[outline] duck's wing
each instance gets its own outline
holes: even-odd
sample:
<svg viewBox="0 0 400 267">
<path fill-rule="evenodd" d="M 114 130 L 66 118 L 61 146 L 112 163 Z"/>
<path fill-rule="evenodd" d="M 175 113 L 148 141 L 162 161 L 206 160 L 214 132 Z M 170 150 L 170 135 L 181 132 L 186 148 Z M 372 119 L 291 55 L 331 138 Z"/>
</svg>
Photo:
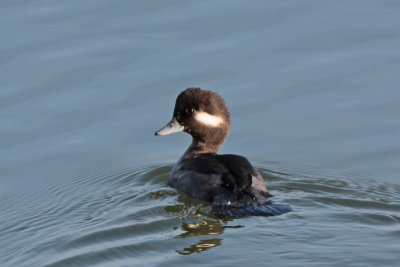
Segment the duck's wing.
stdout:
<svg viewBox="0 0 400 267">
<path fill-rule="evenodd" d="M 243 191 L 249 193 L 253 191 L 268 192 L 263 179 L 260 173 L 257 172 L 251 164 L 246 158 L 242 156 L 229 154 L 224 155 L 219 155 L 219 159 L 229 171 L 229 172 L 233 177 L 236 189 L 239 192 Z M 227 180 L 232 179 L 231 177 L 227 177 L 226 176 Z"/>
<path fill-rule="evenodd" d="M 224 155 L 219 155 L 218 158 L 229 171 L 229 172 L 225 174 L 223 178 L 225 182 L 231 186 L 236 194 L 238 194 L 242 191 L 252 186 L 252 177 L 258 175 L 248 160 L 244 157 L 236 155 L 228 154 Z"/>
</svg>

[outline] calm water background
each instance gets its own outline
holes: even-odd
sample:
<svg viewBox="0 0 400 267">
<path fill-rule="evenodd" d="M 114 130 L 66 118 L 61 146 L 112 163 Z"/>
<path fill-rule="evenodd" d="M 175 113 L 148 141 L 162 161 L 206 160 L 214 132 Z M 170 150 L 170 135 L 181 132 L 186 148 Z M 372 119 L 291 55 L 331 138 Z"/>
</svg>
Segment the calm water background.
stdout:
<svg viewBox="0 0 400 267">
<path fill-rule="evenodd" d="M 7 266 L 107 266 L 174 265 L 179 264 L 305 266 L 358 266 L 399 265 L 400 258 L 400 1 L 75 1 L 3 1 L 0 5 L 0 266 Z M 170 119 L 176 95 L 190 85 L 218 91 L 228 103 L 232 118 L 232 132 L 220 152 L 241 154 L 248 157 L 262 174 L 275 199 L 289 203 L 295 211 L 281 216 L 222 219 L 213 217 L 208 206 L 181 195 L 166 184 L 172 165 L 189 145 L 190 137 L 184 134 L 155 138 L 153 133 Z"/>
</svg>

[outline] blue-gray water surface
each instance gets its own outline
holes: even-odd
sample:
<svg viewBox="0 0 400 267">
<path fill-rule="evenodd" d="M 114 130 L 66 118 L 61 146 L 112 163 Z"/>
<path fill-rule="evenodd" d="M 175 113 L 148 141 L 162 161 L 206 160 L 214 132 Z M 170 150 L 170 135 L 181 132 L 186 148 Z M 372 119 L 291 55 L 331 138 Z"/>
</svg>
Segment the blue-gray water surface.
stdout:
<svg viewBox="0 0 400 267">
<path fill-rule="evenodd" d="M 20 1 L 2 0 L 0 7 L 0 266 L 171 266 L 197 264 L 215 266 L 399 266 L 400 255 L 400 1 L 394 1 L 127 1 Z M 177 93 L 192 85 L 216 91 L 227 101 L 231 113 L 232 125 L 230 134 L 220 152 L 245 155 L 263 176 L 275 200 L 290 204 L 294 211 L 283 215 L 271 217 L 219 218 L 213 216 L 207 203 L 197 201 L 181 194 L 167 184 L 169 172 L 191 141 L 185 133 L 155 138 L 154 133 L 170 119 Z"/>
</svg>

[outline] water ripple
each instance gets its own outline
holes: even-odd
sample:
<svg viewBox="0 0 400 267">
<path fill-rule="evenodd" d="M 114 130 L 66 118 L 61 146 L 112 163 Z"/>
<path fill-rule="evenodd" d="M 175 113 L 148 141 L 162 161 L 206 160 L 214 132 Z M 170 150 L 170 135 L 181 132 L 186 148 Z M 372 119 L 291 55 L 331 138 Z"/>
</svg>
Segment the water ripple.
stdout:
<svg viewBox="0 0 400 267">
<path fill-rule="evenodd" d="M 56 266 L 63 265 L 78 265 L 116 263 L 131 264 L 134 257 L 136 261 L 147 264 L 157 260 L 150 255 L 168 255 L 173 251 L 178 255 L 188 255 L 205 252 L 223 245 L 224 239 L 235 233 L 241 235 L 241 229 L 260 222 L 269 224 L 270 229 L 275 229 L 273 235 L 278 236 L 281 231 L 275 221 L 282 225 L 289 225 L 295 229 L 297 224 L 309 220 L 310 227 L 300 230 L 311 235 L 314 227 L 321 227 L 339 223 L 378 229 L 393 237 L 400 236 L 400 202 L 397 197 L 400 193 L 400 186 L 374 182 L 358 182 L 357 177 L 342 179 L 330 174 L 284 170 L 276 170 L 264 168 L 259 168 L 275 200 L 289 203 L 294 211 L 285 215 L 266 219 L 254 218 L 223 219 L 214 217 L 209 204 L 178 193 L 166 184 L 171 170 L 171 164 L 133 169 L 127 168 L 118 170 L 93 172 L 77 171 L 64 186 L 51 182 L 46 185 L 47 197 L 52 201 L 44 201 L 45 206 L 32 202 L 28 208 L 10 213 L 9 224 L 1 224 L 3 236 L 10 238 L 14 236 L 21 240 L 8 249 L 9 256 L 5 261 L 12 265 L 27 264 Z M 32 241 L 33 245 L 18 252 L 14 249 L 26 241 Z M 29 197 L 33 199 L 41 192 L 33 192 Z M 320 223 L 312 219 L 322 216 Z M 320 235 L 320 242 L 324 242 L 324 237 Z M 336 238 L 329 235 L 330 240 Z"/>
</svg>

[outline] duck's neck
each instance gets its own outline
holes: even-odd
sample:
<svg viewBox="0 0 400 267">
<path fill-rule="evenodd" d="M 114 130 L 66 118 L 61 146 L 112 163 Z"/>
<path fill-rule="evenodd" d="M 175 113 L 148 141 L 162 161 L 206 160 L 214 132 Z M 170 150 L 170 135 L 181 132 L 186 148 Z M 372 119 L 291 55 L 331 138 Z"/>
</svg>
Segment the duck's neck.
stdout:
<svg viewBox="0 0 400 267">
<path fill-rule="evenodd" d="M 184 155 L 184 157 L 190 157 L 202 154 L 217 154 L 222 144 L 223 143 L 213 143 L 207 142 L 207 143 L 199 139 L 195 138 L 193 138 L 191 144 L 186 151 Z"/>
</svg>

